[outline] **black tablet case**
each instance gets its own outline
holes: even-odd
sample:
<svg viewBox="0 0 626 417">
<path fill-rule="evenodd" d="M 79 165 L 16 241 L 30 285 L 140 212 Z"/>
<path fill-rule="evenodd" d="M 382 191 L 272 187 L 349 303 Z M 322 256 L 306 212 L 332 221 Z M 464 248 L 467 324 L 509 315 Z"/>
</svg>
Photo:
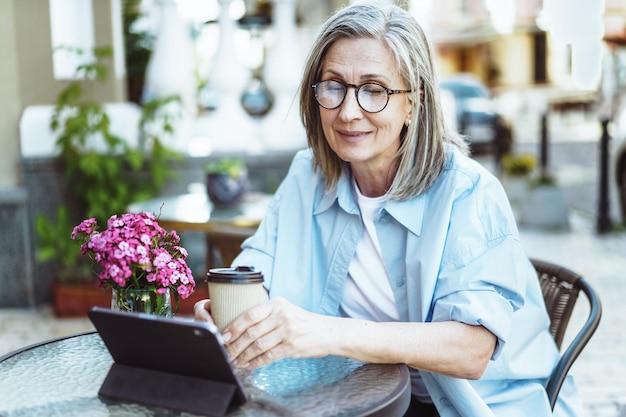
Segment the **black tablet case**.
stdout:
<svg viewBox="0 0 626 417">
<path fill-rule="evenodd" d="M 204 415 L 223 416 L 231 409 L 245 402 L 246 398 L 242 385 L 231 364 L 216 327 L 208 323 L 169 319 L 141 313 L 131 313 L 95 307 L 88 313 L 89 317 L 112 356 L 114 361 L 99 391 L 100 396 L 136 402 Z"/>
</svg>

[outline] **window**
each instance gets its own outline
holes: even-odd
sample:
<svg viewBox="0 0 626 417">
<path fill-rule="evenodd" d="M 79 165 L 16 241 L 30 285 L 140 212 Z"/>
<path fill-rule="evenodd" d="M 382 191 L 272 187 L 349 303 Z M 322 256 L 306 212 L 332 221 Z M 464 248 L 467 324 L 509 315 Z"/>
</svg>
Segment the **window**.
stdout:
<svg viewBox="0 0 626 417">
<path fill-rule="evenodd" d="M 91 52 L 94 46 L 94 29 L 93 8 L 91 0 L 49 0 L 51 28 L 51 39 L 53 51 L 53 70 L 55 79 L 74 79 L 77 66 L 93 60 Z M 66 48 L 78 48 L 83 51 L 83 55 L 79 55 Z"/>
</svg>

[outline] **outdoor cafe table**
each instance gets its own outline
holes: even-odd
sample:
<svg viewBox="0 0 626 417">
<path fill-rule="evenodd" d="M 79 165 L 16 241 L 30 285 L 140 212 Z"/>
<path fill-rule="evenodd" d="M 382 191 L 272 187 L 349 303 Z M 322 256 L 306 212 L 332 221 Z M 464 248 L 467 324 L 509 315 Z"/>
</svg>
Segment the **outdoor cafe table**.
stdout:
<svg viewBox="0 0 626 417">
<path fill-rule="evenodd" d="M 161 197 L 133 204 L 129 207 L 129 211 L 134 212 L 146 211 L 155 215 L 159 218 L 159 224 L 167 230 L 175 230 L 180 233 L 187 231 L 204 233 L 207 245 L 205 261 L 207 268 L 228 265 L 234 254 L 239 252 L 240 243 L 248 237 L 253 234 L 264 216 L 272 196 L 267 194 L 252 192 L 245 195 L 242 202 L 231 208 L 216 208 L 205 193 L 197 192 L 183 194 Z M 214 248 L 221 252 L 227 247 L 236 248 L 233 253 L 227 255 L 228 259 L 223 259 L 224 265 L 215 265 Z M 225 258 L 226 253 L 220 255 Z"/>
<path fill-rule="evenodd" d="M 213 230 L 217 227 L 228 227 L 255 230 L 264 216 L 272 197 L 271 195 L 260 193 L 247 193 L 242 202 L 231 208 L 216 208 L 205 193 L 193 192 L 184 194 L 153 198 L 153 199 L 136 203 L 129 206 L 129 211 L 134 212 L 147 211 L 157 216 L 161 225 L 167 229 L 185 230 L 205 232 Z"/>
<path fill-rule="evenodd" d="M 330 357 L 310 359 L 284 359 L 241 375 L 245 389 L 250 396 L 247 403 L 229 413 L 227 417 L 270 416 L 309 416 L 313 417 L 332 416 L 402 416 L 410 402 L 410 381 L 407 367 L 403 365 L 368 364 L 340 357 Z M 161 417 L 180 416 L 191 416 L 191 414 L 133 403 L 110 400 L 98 396 L 98 391 L 113 361 L 98 333 L 90 332 L 44 342 L 18 350 L 0 358 L 0 417 L 35 416 L 157 416 Z M 172 361 L 178 352 L 172 352 Z"/>
</svg>

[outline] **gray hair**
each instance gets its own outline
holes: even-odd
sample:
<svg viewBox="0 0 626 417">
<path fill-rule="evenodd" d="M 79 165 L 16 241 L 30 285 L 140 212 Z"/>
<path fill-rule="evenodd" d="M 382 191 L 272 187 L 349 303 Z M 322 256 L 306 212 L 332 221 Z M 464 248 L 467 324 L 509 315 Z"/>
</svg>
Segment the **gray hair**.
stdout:
<svg viewBox="0 0 626 417">
<path fill-rule="evenodd" d="M 387 45 L 394 55 L 397 67 L 408 89 L 413 91 L 409 96 L 412 103 L 411 123 L 403 128 L 401 134 L 401 145 L 397 156 L 399 160 L 397 173 L 388 192 L 389 198 L 403 200 L 422 194 L 435 182 L 445 166 L 445 143 L 458 147 L 463 153 L 468 154 L 468 146 L 458 134 L 449 130 L 445 123 L 441 104 L 432 48 L 421 27 L 412 15 L 398 6 L 390 5 L 381 6 L 370 3 L 357 3 L 338 10 L 323 26 L 308 56 L 300 89 L 300 115 L 306 131 L 309 145 L 313 152 L 315 166 L 323 172 L 327 190 L 336 185 L 344 168 L 344 163 L 329 146 L 323 133 L 319 108 L 311 85 L 320 81 L 323 63 L 328 49 L 339 39 L 373 38 L 381 41 Z"/>
</svg>

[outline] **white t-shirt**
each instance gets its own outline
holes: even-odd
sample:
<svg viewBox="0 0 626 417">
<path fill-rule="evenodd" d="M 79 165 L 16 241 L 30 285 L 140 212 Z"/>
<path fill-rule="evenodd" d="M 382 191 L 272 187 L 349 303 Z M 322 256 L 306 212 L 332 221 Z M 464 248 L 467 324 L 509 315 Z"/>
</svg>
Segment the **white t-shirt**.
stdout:
<svg viewBox="0 0 626 417">
<path fill-rule="evenodd" d="M 386 201 L 386 196 L 372 197 L 363 196 L 354 182 L 354 187 L 365 227 L 364 232 L 357 246 L 356 253 L 350 264 L 349 269 L 348 279 L 344 289 L 341 307 L 343 311 L 348 317 L 364 319 L 380 322 L 399 321 L 399 315 L 392 290 L 384 263 L 374 223 L 374 219 L 378 214 L 382 205 Z"/>
<path fill-rule="evenodd" d="M 348 317 L 382 322 L 399 321 L 399 314 L 395 302 L 393 293 L 383 260 L 382 253 L 374 224 L 374 220 L 380 211 L 381 206 L 386 201 L 386 196 L 374 197 L 374 198 L 363 196 L 355 183 L 353 184 L 365 228 L 363 235 L 357 245 L 356 253 L 349 266 L 348 280 L 344 288 L 341 308 Z M 421 402 L 431 403 L 432 401 L 418 371 L 412 369 L 411 374 L 413 395 L 417 396 Z"/>
</svg>

